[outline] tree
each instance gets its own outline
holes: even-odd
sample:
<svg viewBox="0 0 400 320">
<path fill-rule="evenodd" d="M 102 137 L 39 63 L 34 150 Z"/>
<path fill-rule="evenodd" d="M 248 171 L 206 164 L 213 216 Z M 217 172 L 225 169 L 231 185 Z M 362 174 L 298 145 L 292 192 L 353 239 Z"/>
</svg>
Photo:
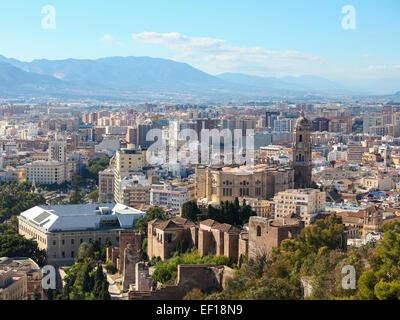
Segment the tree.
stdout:
<svg viewBox="0 0 400 320">
<path fill-rule="evenodd" d="M 102 289 L 99 296 L 98 295 L 98 300 L 110 300 L 111 298 L 109 292 L 109 285 L 107 281 L 106 280 L 102 282 L 104 283 L 103 284 Z"/>
<path fill-rule="evenodd" d="M 28 257 L 33 259 L 40 266 L 44 266 L 47 259 L 47 255 L 45 250 L 40 250 L 36 241 L 34 240 L 27 239 L 21 235 L 15 234 L 6 234 L 4 235 L 0 235 L 0 257 L 11 257 L 9 258 L 18 257 Z"/>
<path fill-rule="evenodd" d="M 279 278 L 262 278 L 261 280 L 254 283 L 254 285 L 247 289 L 245 293 L 241 295 L 241 299 L 246 300 L 300 300 L 300 290 L 291 284 L 286 280 Z"/>
<path fill-rule="evenodd" d="M 139 230 L 143 232 L 147 235 L 148 229 L 148 223 L 154 219 L 167 220 L 167 218 L 165 214 L 163 209 L 159 207 L 152 207 L 147 210 L 145 217 L 136 221 L 135 227 Z"/>
<path fill-rule="evenodd" d="M 236 199 L 232 202 L 226 201 L 220 203 L 220 208 L 215 208 L 209 204 L 207 211 L 207 218 L 212 219 L 220 223 L 225 223 L 233 225 L 242 225 L 246 224 L 249 220 L 251 216 L 255 216 L 256 214 L 249 205 L 248 206 L 244 199 L 241 207 L 238 198 L 234 198 Z"/>
<path fill-rule="evenodd" d="M 376 297 L 374 291 L 375 285 L 376 285 L 378 281 L 375 276 L 375 274 L 373 270 L 368 270 L 363 273 L 360 277 L 358 281 L 358 285 L 357 286 L 359 289 L 357 294 L 360 299 L 367 300 L 372 300 L 376 299 Z"/>
<path fill-rule="evenodd" d="M 104 170 L 108 167 L 110 163 L 110 159 L 106 158 L 102 158 L 102 159 L 94 161 L 90 161 L 87 168 L 85 168 L 85 169 L 82 176 L 86 179 L 90 179 L 94 180 L 98 183 L 99 176 L 99 172 Z"/>
<path fill-rule="evenodd" d="M 287 239 L 282 241 L 279 248 L 272 248 L 268 255 L 260 256 L 254 259 L 240 259 L 239 268 L 234 278 L 227 281 L 225 288 L 222 292 L 208 296 L 206 300 L 221 299 L 225 300 L 238 299 L 263 299 L 272 300 L 276 299 L 287 300 L 301 298 L 301 278 L 305 276 L 310 277 L 313 285 L 313 298 L 321 299 L 342 298 L 351 299 L 355 294 L 357 290 L 343 290 L 341 286 L 343 276 L 341 272 L 344 265 L 351 265 L 355 267 L 357 276 L 365 271 L 363 249 L 342 250 L 343 244 L 343 226 L 339 217 L 332 215 L 323 220 L 319 220 L 313 225 L 303 229 L 298 239 Z"/>
<path fill-rule="evenodd" d="M 91 273 L 92 269 L 89 263 L 84 266 L 83 276 L 82 285 L 83 292 L 89 293 L 93 290 L 94 286 L 94 279 Z"/>
<path fill-rule="evenodd" d="M 118 270 L 116 266 L 111 260 L 107 260 L 106 265 L 106 269 L 108 273 L 115 274 Z"/>
<path fill-rule="evenodd" d="M 92 191 L 90 194 L 89 192 L 88 199 L 90 200 L 94 203 L 98 202 L 99 198 L 99 190 L 96 190 Z"/>
<path fill-rule="evenodd" d="M 191 201 L 183 204 L 182 209 L 182 217 L 186 218 L 193 221 L 197 221 L 197 218 L 200 213 L 201 215 L 201 212 L 198 207 L 196 203 L 197 202 Z"/>
<path fill-rule="evenodd" d="M 400 296 L 400 280 L 395 280 L 397 281 L 387 282 L 381 281 L 379 282 L 375 285 L 374 292 L 376 296 L 379 300 L 399 300 Z"/>
<path fill-rule="evenodd" d="M 315 224 L 307 228 L 303 229 L 298 238 L 299 241 L 303 246 L 306 251 L 311 252 L 317 253 L 321 247 L 326 247 L 332 250 L 338 249 L 343 247 L 343 235 L 344 227 L 341 218 L 335 215 L 331 215 L 323 220 L 318 220 Z"/>
<path fill-rule="evenodd" d="M 107 280 L 103 273 L 102 266 L 99 264 L 98 263 L 94 277 L 94 286 L 93 293 L 96 298 L 98 298 L 102 295 L 102 291 L 104 287 L 103 281 L 107 281 Z M 108 287 L 107 290 L 108 292 Z"/>
<path fill-rule="evenodd" d="M 36 300 L 41 300 L 41 296 L 39 292 L 38 287 L 35 287 L 33 295 L 33 300 L 38 301 Z"/>
<path fill-rule="evenodd" d="M 1 223 L 11 218 L 11 217 L 19 215 L 20 213 L 38 205 L 45 204 L 45 200 L 42 195 L 31 192 L 31 183 L 27 182 L 18 184 L 14 182 L 2 183 L 0 181 L 0 223 Z"/>
<path fill-rule="evenodd" d="M 185 300 L 193 300 L 191 301 L 199 300 L 203 300 L 208 296 L 199 289 L 197 288 L 194 289 L 193 289 L 182 299 Z"/>
<path fill-rule="evenodd" d="M 142 246 L 142 252 L 147 255 L 148 249 L 148 239 L 147 237 L 143 239 Z"/>
<path fill-rule="evenodd" d="M 84 202 L 84 195 L 80 192 L 82 181 L 81 182 L 81 177 L 77 175 L 76 174 L 73 178 L 72 183 L 72 188 L 73 190 L 70 195 L 70 200 L 69 204 L 83 204 Z"/>
<path fill-rule="evenodd" d="M 47 296 L 48 300 L 54 300 L 54 290 L 50 289 L 49 289 L 45 291 L 45 295 Z"/>
<path fill-rule="evenodd" d="M 78 254 L 75 260 L 77 261 L 75 262 L 84 262 L 86 259 L 95 257 L 94 256 L 93 245 L 85 242 L 83 242 L 80 246 L 78 250 Z"/>
<path fill-rule="evenodd" d="M 359 289 L 357 293 L 357 296 L 362 299 L 370 299 L 389 300 L 400 299 L 400 233 L 399 224 L 395 221 L 388 221 L 380 227 L 385 230 L 384 239 L 377 244 L 376 247 L 369 256 L 369 261 L 371 268 L 363 273 L 358 281 Z"/>
</svg>

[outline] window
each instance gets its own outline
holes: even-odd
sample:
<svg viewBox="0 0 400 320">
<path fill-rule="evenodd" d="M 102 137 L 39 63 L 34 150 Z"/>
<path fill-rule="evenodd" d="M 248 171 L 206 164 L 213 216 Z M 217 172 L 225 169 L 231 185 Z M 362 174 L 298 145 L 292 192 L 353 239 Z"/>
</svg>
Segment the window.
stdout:
<svg viewBox="0 0 400 320">
<path fill-rule="evenodd" d="M 299 137 L 299 142 L 303 142 L 303 136 L 301 134 Z"/>
<path fill-rule="evenodd" d="M 257 237 L 260 237 L 261 235 L 261 227 L 259 226 L 257 226 Z"/>
</svg>

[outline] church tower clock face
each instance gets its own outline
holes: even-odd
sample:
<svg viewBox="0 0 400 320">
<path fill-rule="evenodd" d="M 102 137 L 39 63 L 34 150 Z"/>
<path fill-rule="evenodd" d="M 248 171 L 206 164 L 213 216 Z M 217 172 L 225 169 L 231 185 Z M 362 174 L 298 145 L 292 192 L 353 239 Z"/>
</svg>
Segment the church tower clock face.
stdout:
<svg viewBox="0 0 400 320">
<path fill-rule="evenodd" d="M 293 144 L 293 159 L 292 159 L 294 171 L 295 181 L 295 189 L 305 188 L 309 188 L 311 186 L 312 172 L 312 155 L 311 132 L 311 125 L 308 119 L 305 118 L 304 112 L 302 112 L 300 117 L 297 119 L 294 131 Z"/>
</svg>

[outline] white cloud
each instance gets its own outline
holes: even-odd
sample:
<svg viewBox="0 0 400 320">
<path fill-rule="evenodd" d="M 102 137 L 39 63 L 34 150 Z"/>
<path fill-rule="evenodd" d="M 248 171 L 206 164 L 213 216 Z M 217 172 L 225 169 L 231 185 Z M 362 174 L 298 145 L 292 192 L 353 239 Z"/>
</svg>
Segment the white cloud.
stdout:
<svg viewBox="0 0 400 320">
<path fill-rule="evenodd" d="M 319 70 L 323 62 L 320 57 L 314 55 L 293 50 L 278 51 L 270 50 L 260 47 L 241 47 L 228 44 L 226 40 L 210 38 L 190 37 L 176 32 L 168 33 L 145 32 L 134 34 L 131 37 L 136 41 L 164 46 L 172 50 L 177 52 L 177 56 L 173 57 L 176 60 L 189 63 L 204 70 L 212 73 L 231 72 L 243 72 L 262 75 L 276 75 L 284 73 L 289 74 L 301 74 L 308 73 Z"/>
<path fill-rule="evenodd" d="M 113 37 L 110 35 L 107 34 L 103 36 L 100 40 L 104 42 L 109 41 L 113 41 Z"/>
<path fill-rule="evenodd" d="M 372 71 L 387 70 L 387 66 L 385 65 L 370 65 L 368 68 L 368 70 Z"/>
<path fill-rule="evenodd" d="M 107 34 L 103 36 L 100 40 L 103 42 L 107 42 L 115 44 L 121 46 L 124 44 L 120 42 L 115 40 L 114 39 L 111 35 Z"/>
<path fill-rule="evenodd" d="M 371 55 L 369 54 L 364 54 L 362 55 L 361 56 L 361 57 L 367 59 L 371 57 Z"/>
<path fill-rule="evenodd" d="M 365 78 L 373 78 L 377 79 L 386 78 L 400 78 L 400 65 L 393 65 L 384 64 L 380 65 L 371 65 L 366 69 L 364 69 L 364 72 Z"/>
</svg>

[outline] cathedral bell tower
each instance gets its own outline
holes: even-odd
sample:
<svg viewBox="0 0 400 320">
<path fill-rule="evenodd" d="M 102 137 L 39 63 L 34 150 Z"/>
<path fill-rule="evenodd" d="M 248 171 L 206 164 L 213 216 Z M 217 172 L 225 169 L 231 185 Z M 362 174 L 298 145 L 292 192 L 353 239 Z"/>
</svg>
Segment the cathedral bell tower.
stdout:
<svg viewBox="0 0 400 320">
<path fill-rule="evenodd" d="M 294 185 L 295 189 L 310 188 L 312 180 L 312 156 L 311 133 L 311 125 L 308 119 L 306 119 L 304 115 L 304 111 L 303 110 L 300 117 L 296 122 L 294 131 L 293 152 L 293 159 L 292 159 L 294 171 Z"/>
</svg>

